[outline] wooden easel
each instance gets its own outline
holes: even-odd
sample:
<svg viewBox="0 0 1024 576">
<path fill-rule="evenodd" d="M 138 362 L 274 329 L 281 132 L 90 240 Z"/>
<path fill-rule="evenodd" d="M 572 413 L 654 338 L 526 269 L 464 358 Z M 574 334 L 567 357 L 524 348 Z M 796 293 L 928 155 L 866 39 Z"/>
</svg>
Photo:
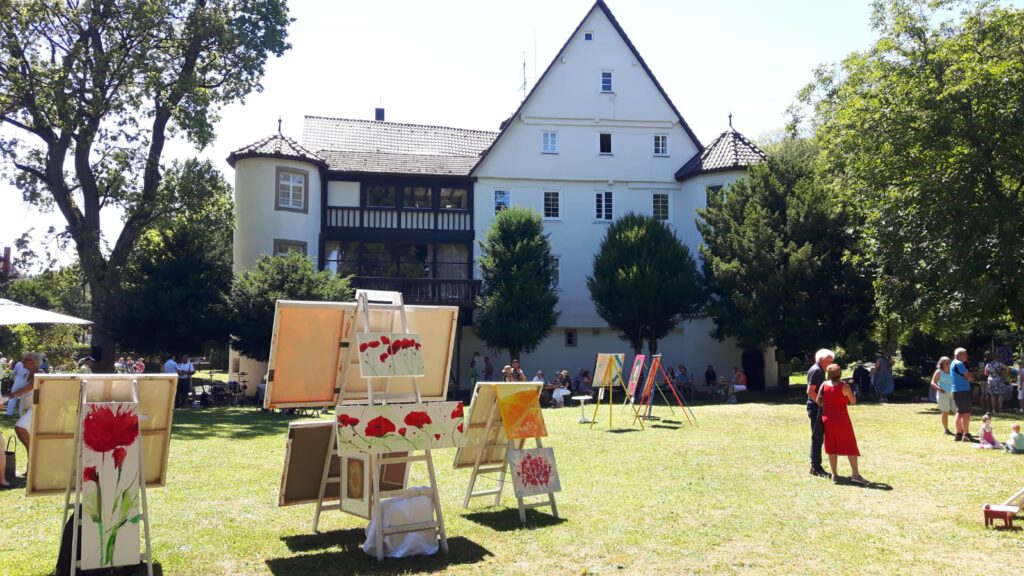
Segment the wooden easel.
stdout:
<svg viewBox="0 0 1024 576">
<path fill-rule="evenodd" d="M 597 421 L 597 417 L 603 398 L 603 392 L 606 387 L 608 392 L 609 424 L 610 428 L 613 424 L 614 388 L 616 381 L 622 389 L 624 394 L 628 397 L 629 395 L 628 389 L 622 375 L 622 364 L 617 355 L 613 355 L 613 359 L 606 364 L 605 371 L 601 376 L 601 380 L 602 384 L 599 390 L 598 398 L 595 404 L 594 415 L 590 426 L 591 430 Z M 639 408 L 631 404 L 635 416 L 639 417 Z M 643 421 L 640 421 L 640 426 L 643 431 L 644 428 Z M 639 421 L 638 418 L 634 418 L 634 424 Z M 594 377 L 597 378 L 596 372 Z"/>
<path fill-rule="evenodd" d="M 367 454 L 371 505 L 368 519 L 377 518 L 375 533 L 377 545 L 376 555 L 378 560 L 383 560 L 384 536 L 432 529 L 440 542 L 440 548 L 447 554 L 448 545 L 431 452 L 429 448 L 425 448 L 422 454 L 401 453 Z M 356 290 L 356 320 L 362 315 L 364 332 L 370 331 L 370 312 L 376 310 L 391 312 L 391 326 L 393 330 L 397 319 L 402 332 L 409 334 L 407 318 L 402 293 L 396 292 Z M 433 506 L 433 520 L 384 528 L 380 510 L 381 498 L 426 496 L 431 499 Z M 317 531 L 321 511 L 336 509 L 352 513 L 344 508 L 344 495 L 339 499 L 339 503 L 326 505 L 322 502 L 327 485 L 333 483 L 341 484 L 340 488 L 344 493 L 343 473 L 336 477 L 329 474 L 331 461 L 335 455 L 341 460 L 345 456 L 338 451 L 338 421 L 333 419 L 331 447 L 326 454 L 319 495 L 314 512 L 313 531 Z M 371 405 L 400 401 L 422 403 L 422 397 L 416 379 L 412 378 L 413 394 L 390 393 L 391 377 L 384 377 L 383 391 L 377 391 L 373 380 L 368 380 L 367 393 L 367 404 Z M 408 465 L 415 462 L 426 463 L 430 488 L 407 489 Z M 401 484 L 386 479 L 388 466 L 402 466 L 405 470 Z M 351 331 L 349 342 L 343 343 L 343 366 L 349 366 L 349 357 L 355 347 L 354 343 L 355 331 Z M 343 381 L 339 396 L 339 404 L 344 399 L 346 385 Z"/>
<path fill-rule="evenodd" d="M 496 394 L 495 399 L 491 404 L 484 424 L 469 424 L 470 429 L 483 429 L 484 443 L 477 452 L 462 506 L 468 509 L 471 498 L 490 496 L 495 496 L 492 506 L 499 506 L 503 492 L 506 478 L 510 467 L 508 459 L 511 450 L 520 450 L 525 447 L 526 439 L 513 439 L 502 442 L 497 440 L 504 437 Z M 559 518 L 554 492 L 548 492 L 542 495 L 546 500 L 527 503 L 523 497 L 516 496 L 519 515 L 521 522 L 526 523 L 526 510 L 550 506 L 554 517 Z M 498 473 L 496 488 L 474 492 L 476 481 L 485 474 Z M 492 449 L 504 447 L 501 464 L 483 463 L 484 454 L 490 454 Z M 536 448 L 543 448 L 542 439 L 535 437 Z M 473 409 L 477 409 L 474 397 Z"/>
<path fill-rule="evenodd" d="M 651 367 L 642 393 L 641 404 L 646 410 L 646 415 L 638 413 L 635 419 L 651 419 L 654 393 L 652 389 L 657 389 L 674 416 L 674 411 L 671 403 L 663 391 L 657 387 L 656 380 L 659 373 L 669 388 L 687 420 L 690 424 L 696 426 L 696 418 L 683 397 L 678 391 L 661 362 L 662 355 L 658 354 L 652 357 Z"/>
<path fill-rule="evenodd" d="M 62 525 L 66 525 L 69 511 L 72 516 L 71 568 L 69 573 L 74 576 L 81 566 L 81 560 L 79 556 L 79 534 L 81 526 L 82 512 L 81 502 L 82 494 L 83 468 L 82 455 L 83 431 L 88 384 L 87 380 L 83 379 L 80 384 L 79 399 L 79 419 L 74 438 L 75 467 L 73 482 L 69 482 L 68 487 L 65 492 L 65 503 Z M 138 464 L 139 488 L 141 493 L 140 512 L 140 521 L 143 525 L 145 552 L 140 554 L 146 564 L 148 576 L 153 576 L 152 555 L 146 486 L 144 471 L 144 457 L 141 451 L 142 432 L 140 428 L 137 442 L 140 442 Z M 136 380 L 131 381 L 132 403 L 139 405 L 138 384 Z M 71 504 L 72 485 L 74 494 L 74 505 Z M 105 396 L 109 399 L 109 391 Z"/>
</svg>

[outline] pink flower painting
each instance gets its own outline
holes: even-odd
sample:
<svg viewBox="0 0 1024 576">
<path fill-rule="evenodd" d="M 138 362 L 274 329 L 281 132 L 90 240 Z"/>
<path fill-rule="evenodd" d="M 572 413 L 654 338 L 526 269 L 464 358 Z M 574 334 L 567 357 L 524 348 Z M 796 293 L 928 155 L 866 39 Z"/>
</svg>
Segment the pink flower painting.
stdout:
<svg viewBox="0 0 1024 576">
<path fill-rule="evenodd" d="M 360 375 L 365 378 L 401 376 L 425 376 L 425 370 L 419 334 L 365 332 L 356 334 L 360 359 Z"/>
<path fill-rule="evenodd" d="M 528 497 L 560 491 L 560 483 L 552 447 L 521 450 L 509 450 L 508 455 L 514 490 L 517 497 Z"/>
</svg>

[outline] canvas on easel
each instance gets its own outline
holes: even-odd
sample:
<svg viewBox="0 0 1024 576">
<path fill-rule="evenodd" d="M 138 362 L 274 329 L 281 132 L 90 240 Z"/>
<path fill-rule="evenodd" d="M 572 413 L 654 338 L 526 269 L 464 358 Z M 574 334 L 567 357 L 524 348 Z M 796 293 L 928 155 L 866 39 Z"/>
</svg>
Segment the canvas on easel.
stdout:
<svg viewBox="0 0 1024 576">
<path fill-rule="evenodd" d="M 640 354 L 635 357 L 633 365 L 631 369 L 628 382 L 626 403 L 631 403 L 636 394 L 636 391 L 642 375 L 643 369 L 645 365 L 645 355 Z"/>
<path fill-rule="evenodd" d="M 596 359 L 593 386 L 596 390 L 607 390 L 607 402 L 609 410 L 609 426 L 613 426 L 614 390 L 617 385 L 627 395 L 628 389 L 622 375 L 625 354 L 618 354 L 598 354 Z M 601 404 L 604 400 L 604 395 L 599 393 L 594 409 L 594 414 L 591 424 L 591 428 L 596 424 L 598 414 Z M 634 414 L 637 414 L 637 407 L 633 406 Z M 643 423 L 639 422 L 642 430 Z"/>
<path fill-rule="evenodd" d="M 651 367 L 642 392 L 640 405 L 642 410 L 646 410 L 646 414 L 638 412 L 635 417 L 634 421 L 652 418 L 654 389 L 658 391 L 669 408 L 671 413 L 675 414 L 672 405 L 662 389 L 657 386 L 656 377 L 660 375 L 674 397 L 676 402 L 691 425 L 696 425 L 696 419 L 684 398 L 679 392 L 661 362 L 661 355 L 657 354 L 652 357 Z"/>
<path fill-rule="evenodd" d="M 538 399 L 544 383 L 515 383 L 477 382 L 467 418 L 468 425 L 463 446 L 456 452 L 454 468 L 470 467 L 471 471 L 462 506 L 468 509 L 471 498 L 494 496 L 493 506 L 499 506 L 507 474 L 513 474 L 513 487 L 517 500 L 520 520 L 526 522 L 525 510 L 531 508 L 550 507 L 554 517 L 559 518 L 554 493 L 559 490 L 554 462 L 553 451 L 536 453 L 531 450 L 524 450 L 526 440 L 534 438 L 537 450 L 543 450 L 542 437 L 548 435 Z M 520 472 L 535 470 L 533 466 L 541 457 L 548 466 L 538 464 L 537 471 L 547 470 L 547 475 L 536 474 L 518 478 L 524 482 L 517 490 L 513 457 L 520 466 L 528 453 L 526 469 L 519 468 Z M 496 487 L 475 491 L 476 483 L 491 474 L 496 474 Z M 523 499 L 535 495 L 548 496 L 545 500 L 527 503 Z M 538 487 L 538 481 L 543 476 L 549 481 Z M 540 488 L 548 488 L 537 492 L 530 492 Z"/>
</svg>

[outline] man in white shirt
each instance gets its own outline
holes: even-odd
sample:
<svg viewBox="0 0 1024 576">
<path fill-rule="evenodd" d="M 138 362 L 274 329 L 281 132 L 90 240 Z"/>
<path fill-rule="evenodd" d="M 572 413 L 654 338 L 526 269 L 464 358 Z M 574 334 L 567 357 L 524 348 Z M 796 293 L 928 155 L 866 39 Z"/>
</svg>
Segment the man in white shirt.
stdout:
<svg viewBox="0 0 1024 576">
<path fill-rule="evenodd" d="M 177 365 L 178 379 L 178 394 L 180 397 L 181 405 L 187 405 L 188 401 L 188 396 L 192 393 L 191 378 L 195 371 L 188 355 L 183 353 Z"/>
<path fill-rule="evenodd" d="M 162 373 L 177 374 L 177 362 L 174 355 L 170 355 L 163 365 Z"/>
<path fill-rule="evenodd" d="M 12 370 L 14 381 L 11 391 L 12 395 L 19 390 L 27 385 L 27 379 L 29 374 L 29 370 L 25 368 L 24 363 L 21 361 L 17 362 Z M 18 398 L 12 398 L 7 402 L 6 412 L 7 416 L 14 416 L 20 403 Z M 16 413 L 20 415 L 23 410 Z"/>
</svg>

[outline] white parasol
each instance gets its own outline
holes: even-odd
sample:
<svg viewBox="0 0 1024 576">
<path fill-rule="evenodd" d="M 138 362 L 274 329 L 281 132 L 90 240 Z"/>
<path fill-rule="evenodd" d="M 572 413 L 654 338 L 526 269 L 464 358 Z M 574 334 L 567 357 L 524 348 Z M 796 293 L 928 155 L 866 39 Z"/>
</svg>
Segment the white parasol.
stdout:
<svg viewBox="0 0 1024 576">
<path fill-rule="evenodd" d="M 92 322 L 66 315 L 20 304 L 11 300 L 0 298 L 0 325 L 33 324 L 49 323 L 56 324 L 91 324 Z"/>
</svg>

